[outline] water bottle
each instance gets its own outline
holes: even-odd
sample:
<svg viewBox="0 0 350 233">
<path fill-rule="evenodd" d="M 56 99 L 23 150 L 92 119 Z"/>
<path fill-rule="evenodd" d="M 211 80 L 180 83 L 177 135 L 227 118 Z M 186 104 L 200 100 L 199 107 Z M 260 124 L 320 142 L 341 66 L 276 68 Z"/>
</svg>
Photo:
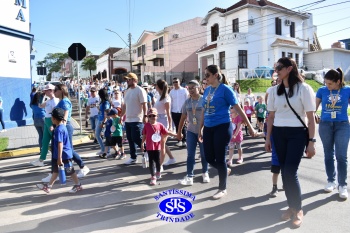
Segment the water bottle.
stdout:
<svg viewBox="0 0 350 233">
<path fill-rule="evenodd" d="M 65 185 L 66 183 L 66 179 L 65 170 L 64 166 L 59 166 L 59 178 L 61 185 Z"/>
</svg>

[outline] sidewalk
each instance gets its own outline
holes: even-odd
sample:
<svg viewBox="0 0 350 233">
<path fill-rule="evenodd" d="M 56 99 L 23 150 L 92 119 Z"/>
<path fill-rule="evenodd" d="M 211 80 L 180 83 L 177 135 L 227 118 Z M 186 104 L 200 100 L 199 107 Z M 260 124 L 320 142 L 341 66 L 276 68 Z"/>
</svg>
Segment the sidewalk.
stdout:
<svg viewBox="0 0 350 233">
<path fill-rule="evenodd" d="M 0 137 L 9 137 L 9 144 L 6 151 L 0 152 L 0 159 L 36 153 L 40 152 L 38 141 L 38 134 L 34 126 L 35 125 L 28 125 L 26 126 L 8 129 L 6 132 L 0 133 Z M 72 118 L 71 123 L 74 129 L 73 136 L 73 145 L 75 145 L 89 141 L 91 136 L 91 132 L 82 128 L 82 134 L 80 134 L 80 126 L 78 122 L 79 121 L 79 117 L 76 105 L 76 101 L 72 100 L 73 107 Z M 85 110 L 83 108 L 83 113 Z"/>
</svg>

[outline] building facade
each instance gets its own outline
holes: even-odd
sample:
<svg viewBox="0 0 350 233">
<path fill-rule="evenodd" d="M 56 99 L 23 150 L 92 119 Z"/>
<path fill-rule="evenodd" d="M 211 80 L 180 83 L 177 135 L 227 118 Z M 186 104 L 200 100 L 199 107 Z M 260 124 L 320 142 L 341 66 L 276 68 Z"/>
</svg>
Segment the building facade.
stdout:
<svg viewBox="0 0 350 233">
<path fill-rule="evenodd" d="M 204 67 L 203 62 L 219 65 L 225 75 L 233 82 L 237 79 L 249 75 L 250 71 L 261 66 L 273 67 L 275 62 L 280 58 L 286 56 L 294 58 L 299 66 L 303 66 L 303 56 L 305 51 L 308 51 L 310 42 L 316 30 L 312 20 L 312 15 L 305 12 L 296 12 L 265 0 L 242 0 L 226 9 L 219 8 L 217 7 L 209 11 L 202 21 L 202 25 L 206 26 L 206 46 L 202 48 L 197 52 L 198 56 L 199 69 L 202 77 L 204 73 Z"/>
<path fill-rule="evenodd" d="M 133 61 L 134 70 L 138 75 L 142 81 L 152 83 L 159 79 L 164 79 L 170 83 L 172 77 L 177 77 L 181 79 L 185 82 L 195 77 L 198 73 L 198 61 L 196 51 L 206 43 L 205 34 L 206 28 L 200 25 L 203 18 L 198 17 L 169 26 L 158 32 L 148 31 L 144 31 L 135 44 L 133 44 Z"/>
<path fill-rule="evenodd" d="M 22 126 L 33 123 L 30 105 L 30 98 L 32 78 L 31 77 L 31 53 L 34 36 L 30 34 L 29 1 L 23 0 L 14 0 L 12 1 L 0 1 L 0 84 L 0 95 L 3 100 L 4 115 L 3 115 L 6 128 L 10 128 Z"/>
<path fill-rule="evenodd" d="M 113 58 L 113 54 L 122 49 L 120 48 L 110 47 L 108 48 L 100 54 L 99 58 L 96 61 L 96 67 L 97 65 L 96 73 L 95 77 L 98 79 L 104 79 L 111 80 L 112 78 L 113 68 L 113 64 L 112 60 Z"/>
</svg>

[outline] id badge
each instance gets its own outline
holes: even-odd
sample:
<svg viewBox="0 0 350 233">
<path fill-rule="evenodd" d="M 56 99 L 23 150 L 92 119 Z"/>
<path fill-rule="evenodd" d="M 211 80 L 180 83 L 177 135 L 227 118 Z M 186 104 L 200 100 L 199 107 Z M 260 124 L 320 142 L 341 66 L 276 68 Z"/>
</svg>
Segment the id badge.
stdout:
<svg viewBox="0 0 350 233">
<path fill-rule="evenodd" d="M 192 121 L 195 126 L 197 124 L 197 120 L 194 116 Z"/>
<path fill-rule="evenodd" d="M 331 113 L 331 119 L 335 119 L 336 117 L 336 113 L 337 112 L 333 111 Z"/>
</svg>

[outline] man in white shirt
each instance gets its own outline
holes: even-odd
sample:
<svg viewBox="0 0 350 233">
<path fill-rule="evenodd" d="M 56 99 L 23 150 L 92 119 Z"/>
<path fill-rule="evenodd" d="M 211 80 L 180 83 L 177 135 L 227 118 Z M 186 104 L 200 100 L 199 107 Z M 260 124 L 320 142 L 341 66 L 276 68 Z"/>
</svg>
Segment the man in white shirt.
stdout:
<svg viewBox="0 0 350 233">
<path fill-rule="evenodd" d="M 181 112 L 182 107 L 186 100 L 189 96 L 189 93 L 186 88 L 181 87 L 179 79 L 175 77 L 174 79 L 173 77 L 173 87 L 174 87 L 170 92 L 169 94 L 171 98 L 171 115 L 176 128 L 176 133 L 178 130 L 178 128 L 182 113 Z M 187 128 L 186 124 L 185 124 L 182 130 L 183 137 L 182 140 L 177 143 L 178 146 L 186 146 L 186 136 Z"/>
<path fill-rule="evenodd" d="M 99 112 L 98 108 L 99 102 L 99 98 L 96 94 L 96 89 L 95 87 L 91 87 L 90 92 L 90 96 L 88 99 L 85 116 L 86 116 L 86 122 L 88 119 L 90 120 L 91 128 L 93 132 L 95 134 L 96 123 L 98 116 L 98 112 Z M 95 141 L 94 139 L 94 143 L 98 143 L 97 142 L 95 135 L 94 135 Z M 89 114 L 89 110 L 90 112 L 90 117 Z"/>
<path fill-rule="evenodd" d="M 128 75 L 124 77 L 127 83 L 128 88 L 125 92 L 124 100 L 124 104 L 122 107 L 122 111 L 121 118 L 126 115 L 125 123 L 125 127 L 127 138 L 129 145 L 131 158 L 125 162 L 126 165 L 137 163 L 136 149 L 135 144 L 141 148 L 141 136 L 144 124 L 146 122 L 147 104 L 147 94 L 145 90 L 141 87 L 137 85 L 138 81 L 137 75 L 133 73 L 129 73 Z"/>
</svg>

